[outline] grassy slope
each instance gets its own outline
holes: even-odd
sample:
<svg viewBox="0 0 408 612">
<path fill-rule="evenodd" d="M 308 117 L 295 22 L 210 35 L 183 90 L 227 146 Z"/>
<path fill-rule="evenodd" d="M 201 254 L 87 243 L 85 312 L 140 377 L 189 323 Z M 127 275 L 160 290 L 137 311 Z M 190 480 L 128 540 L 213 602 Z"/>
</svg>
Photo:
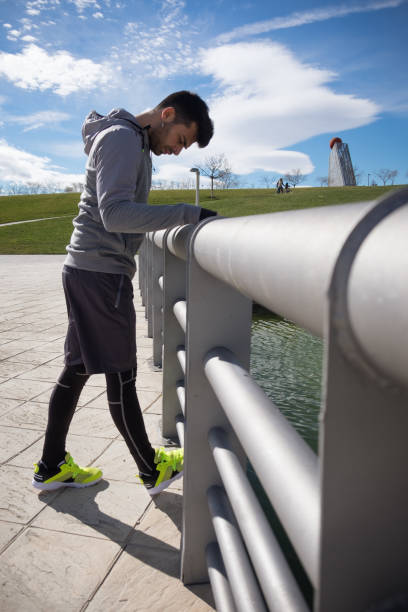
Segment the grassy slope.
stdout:
<svg viewBox="0 0 408 612">
<path fill-rule="evenodd" d="M 48 194 L 25 196 L 5 196 L 0 198 L 0 224 L 16 221 L 68 215 L 64 218 L 38 222 L 0 227 L 0 254 L 23 254 L 34 253 L 39 254 L 64 253 L 72 230 L 72 219 L 77 213 L 78 194 L 66 194 Z M 287 194 L 277 194 L 274 190 L 262 189 L 240 190 L 220 190 L 215 192 L 215 199 L 211 201 L 209 189 L 200 191 L 201 205 L 216 210 L 223 216 L 240 216 L 320 206 L 355 202 L 375 199 L 394 187 L 346 187 L 344 188 L 298 188 Z M 158 190 L 150 192 L 150 204 L 173 204 L 179 202 L 194 203 L 194 191 Z"/>
</svg>

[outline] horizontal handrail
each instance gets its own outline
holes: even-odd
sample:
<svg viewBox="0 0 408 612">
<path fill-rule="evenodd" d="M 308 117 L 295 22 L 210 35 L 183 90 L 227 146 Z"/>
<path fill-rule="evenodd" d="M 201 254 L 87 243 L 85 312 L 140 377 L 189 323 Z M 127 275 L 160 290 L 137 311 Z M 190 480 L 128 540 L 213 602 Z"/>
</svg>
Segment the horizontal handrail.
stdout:
<svg viewBox="0 0 408 612">
<path fill-rule="evenodd" d="M 209 433 L 209 441 L 217 467 L 243 537 L 247 549 L 254 567 L 264 595 L 270 610 L 278 610 L 294 612 L 306 612 L 308 608 L 294 578 L 278 543 L 266 518 L 263 510 L 256 496 L 238 459 L 229 444 L 227 436 L 224 430 L 220 428 L 212 428 Z"/>
<path fill-rule="evenodd" d="M 222 554 L 224 563 L 234 596 L 236 607 L 239 612 L 267 612 L 264 602 L 259 589 L 241 537 L 235 523 L 234 518 L 230 509 L 228 500 L 223 489 L 218 486 L 212 486 L 207 492 L 208 503 L 216 535 Z"/>
<path fill-rule="evenodd" d="M 212 542 L 206 546 L 206 555 L 209 577 L 215 601 L 217 612 L 236 612 L 236 609 L 228 580 L 225 573 L 225 568 L 221 556 L 218 544 L 216 542 Z"/>
<path fill-rule="evenodd" d="M 186 352 L 185 347 L 179 347 L 177 350 L 177 357 L 183 372 L 185 375 L 186 367 Z"/>
<path fill-rule="evenodd" d="M 323 215 L 321 208 L 281 212 L 270 214 L 221 219 L 207 223 L 197 233 L 194 244 L 194 255 L 199 265 L 209 273 L 277 314 L 281 315 L 319 336 L 323 335 L 326 293 L 337 256 L 345 239 L 359 219 L 373 206 L 373 201 L 349 205 L 325 207 Z"/>
<path fill-rule="evenodd" d="M 166 231 L 167 230 L 158 230 L 153 233 L 153 239 L 156 246 L 162 249 L 163 249 L 164 245 L 164 239 Z"/>
<path fill-rule="evenodd" d="M 408 217 L 408 189 L 395 192 L 387 198 L 388 206 L 385 210 L 379 209 L 378 214 L 389 214 L 365 237 L 363 247 L 359 250 L 353 262 L 345 293 L 347 301 L 346 306 L 352 330 L 358 343 L 371 363 L 382 373 L 390 379 L 408 387 L 408 343 L 406 339 L 408 332 L 408 307 L 400 307 L 408 304 L 408 256 L 407 239 Z"/>
<path fill-rule="evenodd" d="M 173 228 L 168 232 L 167 239 L 167 246 L 169 250 L 172 254 L 185 261 L 187 261 L 188 254 L 187 250 L 188 246 L 188 241 L 194 229 L 194 225 L 185 225 L 181 226 L 177 226 Z"/>
<path fill-rule="evenodd" d="M 204 362 L 205 373 L 238 438 L 241 443 L 293 544 L 313 584 L 317 585 L 318 569 L 318 542 L 320 511 L 320 500 L 318 458 L 314 453 L 249 375 L 236 361 L 232 353 L 226 349 L 218 348 L 208 354 Z"/>
<path fill-rule="evenodd" d="M 173 311 L 180 325 L 184 332 L 186 331 L 187 320 L 186 307 L 186 301 L 184 300 L 179 300 L 174 304 L 173 309 Z"/>
<path fill-rule="evenodd" d="M 183 415 L 185 414 L 185 389 L 184 382 L 181 381 L 177 384 L 176 389 L 177 395 Z"/>
<path fill-rule="evenodd" d="M 185 423 L 185 422 L 182 414 L 176 416 L 176 428 L 179 439 L 180 444 L 183 448 L 184 444 Z"/>
</svg>

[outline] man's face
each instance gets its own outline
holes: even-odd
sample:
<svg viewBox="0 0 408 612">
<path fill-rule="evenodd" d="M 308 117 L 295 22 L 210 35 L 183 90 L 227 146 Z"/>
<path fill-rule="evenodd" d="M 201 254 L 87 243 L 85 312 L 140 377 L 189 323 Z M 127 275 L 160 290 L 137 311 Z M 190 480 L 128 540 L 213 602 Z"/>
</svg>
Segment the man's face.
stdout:
<svg viewBox="0 0 408 612">
<path fill-rule="evenodd" d="M 189 125 L 167 120 L 162 122 L 156 127 L 151 127 L 149 132 L 150 148 L 155 155 L 170 154 L 179 155 L 183 148 L 187 149 L 192 144 L 196 142 L 197 134 L 197 126 L 194 121 Z"/>
</svg>

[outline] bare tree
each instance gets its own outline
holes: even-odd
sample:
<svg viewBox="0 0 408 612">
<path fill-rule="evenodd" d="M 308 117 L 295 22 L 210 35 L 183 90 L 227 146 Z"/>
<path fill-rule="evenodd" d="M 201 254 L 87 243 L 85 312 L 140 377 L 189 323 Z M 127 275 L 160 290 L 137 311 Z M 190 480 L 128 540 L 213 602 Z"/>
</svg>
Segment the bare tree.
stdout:
<svg viewBox="0 0 408 612">
<path fill-rule="evenodd" d="M 394 185 L 394 183 L 395 179 L 398 174 L 398 170 L 393 170 L 390 174 L 391 184 Z"/>
<path fill-rule="evenodd" d="M 397 170 L 392 170 L 383 168 L 376 172 L 375 175 L 382 181 L 384 186 L 386 185 L 389 180 L 393 186 L 395 178 L 397 176 L 398 172 Z"/>
<path fill-rule="evenodd" d="M 211 182 L 211 199 L 215 198 L 214 197 L 214 182 L 223 179 L 227 174 L 232 172 L 225 154 L 217 154 L 219 155 L 208 156 L 204 161 L 204 166 L 197 165 L 198 170 L 199 168 L 201 174 L 210 178 Z"/>
<path fill-rule="evenodd" d="M 319 182 L 321 187 L 328 186 L 328 177 L 326 176 L 319 176 L 321 177 L 317 177 L 317 181 Z"/>
<path fill-rule="evenodd" d="M 270 188 L 274 188 L 277 179 L 276 175 L 272 174 L 270 174 L 268 175 L 266 174 L 262 176 L 262 183 L 266 186 L 264 187 L 268 189 Z"/>
<path fill-rule="evenodd" d="M 363 175 L 363 171 L 359 169 L 360 168 L 356 165 L 354 165 L 353 168 L 356 184 L 357 185 L 358 185 L 362 182 L 361 181 Z"/>
<path fill-rule="evenodd" d="M 239 185 L 239 178 L 233 174 L 229 167 L 227 168 L 224 173 L 222 177 L 215 181 L 216 187 L 220 189 L 226 189 L 237 188 Z"/>
<path fill-rule="evenodd" d="M 292 169 L 291 172 L 284 175 L 284 181 L 287 182 L 293 186 L 294 189 L 297 185 L 298 185 L 304 182 L 306 178 L 306 175 L 302 174 L 301 170 L 299 169 Z"/>
</svg>

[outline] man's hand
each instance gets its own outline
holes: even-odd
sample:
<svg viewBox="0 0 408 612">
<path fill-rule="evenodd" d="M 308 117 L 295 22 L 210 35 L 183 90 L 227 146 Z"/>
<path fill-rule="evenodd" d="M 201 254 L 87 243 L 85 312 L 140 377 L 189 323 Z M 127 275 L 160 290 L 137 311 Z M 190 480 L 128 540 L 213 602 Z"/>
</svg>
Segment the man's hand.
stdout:
<svg viewBox="0 0 408 612">
<path fill-rule="evenodd" d="M 218 213 L 217 212 L 210 209 L 202 208 L 201 209 L 199 220 L 200 221 L 206 218 L 214 216 L 217 216 Z"/>
</svg>

